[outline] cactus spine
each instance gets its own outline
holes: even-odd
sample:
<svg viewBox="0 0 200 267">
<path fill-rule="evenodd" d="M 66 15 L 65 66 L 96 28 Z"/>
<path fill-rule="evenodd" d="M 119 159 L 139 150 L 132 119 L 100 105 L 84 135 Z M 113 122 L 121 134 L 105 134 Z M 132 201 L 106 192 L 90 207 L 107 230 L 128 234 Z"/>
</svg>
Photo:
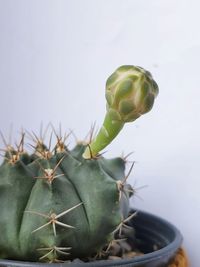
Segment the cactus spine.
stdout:
<svg viewBox="0 0 200 267">
<path fill-rule="evenodd" d="M 108 104 L 106 117 L 102 128 L 96 138 L 89 145 L 77 144 L 71 151 L 65 146 L 65 137 L 56 135 L 56 144 L 53 150 L 46 147 L 43 140 L 34 135 L 34 152 L 30 155 L 24 150 L 25 134 L 23 134 L 19 144 L 15 148 L 5 142 L 4 161 L 0 167 L 0 227 L 1 231 L 0 240 L 0 258 L 34 261 L 57 262 L 80 258 L 84 259 L 93 257 L 101 251 L 105 245 L 113 241 L 117 236 L 122 235 L 123 229 L 129 219 L 129 198 L 134 191 L 126 182 L 129 175 L 125 175 L 125 159 L 121 158 L 106 159 L 98 154 L 117 134 L 125 122 L 133 120 L 149 110 L 153 104 L 153 98 L 157 93 L 157 88 L 150 75 L 143 70 L 132 66 L 123 66 L 116 71 L 120 73 L 120 78 L 114 74 L 114 78 L 109 78 L 107 82 L 107 100 Z M 131 81 L 131 85 L 124 85 L 127 79 Z M 134 79 L 134 75 L 140 77 Z M 137 85 L 133 82 L 137 79 Z"/>
</svg>

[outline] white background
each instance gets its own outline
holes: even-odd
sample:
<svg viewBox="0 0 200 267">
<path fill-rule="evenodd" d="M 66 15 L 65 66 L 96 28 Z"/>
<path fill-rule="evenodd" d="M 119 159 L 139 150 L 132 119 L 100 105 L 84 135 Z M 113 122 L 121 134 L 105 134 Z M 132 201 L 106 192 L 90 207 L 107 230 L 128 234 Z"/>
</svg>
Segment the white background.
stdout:
<svg viewBox="0 0 200 267">
<path fill-rule="evenodd" d="M 0 0 L 0 129 L 8 136 L 10 125 L 14 125 L 14 138 L 21 126 L 37 132 L 42 120 L 46 124 L 51 121 L 57 127 L 61 121 L 63 129 L 73 129 L 80 138 L 84 137 L 92 122 L 96 121 L 97 125 L 101 125 L 105 110 L 104 91 L 106 78 L 121 64 L 132 64 L 142 66 L 152 72 L 160 88 L 160 93 L 152 111 L 132 124 L 127 125 L 117 139 L 109 146 L 107 156 L 113 156 L 134 151 L 131 158 L 137 162 L 131 178 L 131 183 L 137 186 L 149 185 L 145 188 L 137 191 L 142 200 L 135 198 L 132 203 L 133 206 L 158 214 L 167 219 L 178 226 L 184 236 L 184 244 L 190 258 L 191 266 L 196 267 L 200 264 L 199 248 L 200 238 L 200 122 L 199 114 L 200 105 L 200 14 L 200 5 L 198 0 L 94 0 L 57 0 L 53 1 L 49 0 Z"/>
</svg>

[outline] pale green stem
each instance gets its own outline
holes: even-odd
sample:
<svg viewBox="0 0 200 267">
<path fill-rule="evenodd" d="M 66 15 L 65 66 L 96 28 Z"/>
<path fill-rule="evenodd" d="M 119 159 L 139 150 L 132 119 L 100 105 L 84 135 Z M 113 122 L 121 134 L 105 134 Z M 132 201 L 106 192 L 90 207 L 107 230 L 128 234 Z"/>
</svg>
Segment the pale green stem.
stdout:
<svg viewBox="0 0 200 267">
<path fill-rule="evenodd" d="M 110 117 L 109 113 L 107 113 L 104 120 L 103 124 L 99 132 L 96 137 L 86 149 L 83 155 L 84 158 L 89 159 L 96 156 L 97 154 L 109 144 L 112 142 L 112 141 L 117 135 L 123 127 L 124 126 L 124 122 L 114 120 Z"/>
</svg>

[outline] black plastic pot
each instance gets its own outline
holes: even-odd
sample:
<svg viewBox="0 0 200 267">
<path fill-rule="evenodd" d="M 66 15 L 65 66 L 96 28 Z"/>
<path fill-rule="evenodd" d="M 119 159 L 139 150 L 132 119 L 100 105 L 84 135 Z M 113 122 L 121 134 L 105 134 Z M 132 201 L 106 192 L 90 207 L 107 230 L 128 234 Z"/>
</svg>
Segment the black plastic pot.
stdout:
<svg viewBox="0 0 200 267">
<path fill-rule="evenodd" d="M 138 256 L 132 259 L 112 260 L 106 260 L 98 261 L 87 263 L 73 263 L 51 264 L 46 264 L 29 262 L 25 262 L 6 260 L 0 260 L 0 267 L 36 267 L 38 266 L 45 267 L 49 266 L 56 267 L 106 267 L 110 266 L 127 267 L 167 267 L 173 258 L 176 253 L 182 242 L 182 236 L 178 229 L 170 223 L 163 219 L 151 214 L 142 211 L 138 211 L 138 215 L 131 220 L 130 223 L 136 230 L 136 237 L 134 237 L 134 242 L 136 241 L 139 248 L 142 251 L 147 254 L 142 256 Z"/>
</svg>

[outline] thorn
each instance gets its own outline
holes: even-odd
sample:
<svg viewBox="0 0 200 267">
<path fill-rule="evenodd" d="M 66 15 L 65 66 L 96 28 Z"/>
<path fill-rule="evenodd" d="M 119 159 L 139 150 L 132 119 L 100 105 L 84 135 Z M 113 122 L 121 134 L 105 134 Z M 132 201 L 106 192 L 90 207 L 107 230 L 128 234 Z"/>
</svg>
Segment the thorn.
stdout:
<svg viewBox="0 0 200 267">
<path fill-rule="evenodd" d="M 122 193 L 129 192 L 127 193 L 131 193 L 132 196 L 135 192 L 133 188 L 132 189 L 131 185 L 127 185 L 129 186 L 129 188 L 125 188 L 126 184 L 124 184 L 120 181 L 115 182 L 117 183 L 117 187 L 119 192 L 119 201 L 120 201 L 122 197 Z"/>
<path fill-rule="evenodd" d="M 53 170 L 54 172 L 55 173 L 57 169 L 60 165 L 66 156 L 64 155 L 58 162 L 54 168 Z"/>
<path fill-rule="evenodd" d="M 122 152 L 122 156 L 121 156 L 124 161 L 127 162 L 129 162 L 127 160 L 134 152 L 133 151 L 124 156 Z"/>
<path fill-rule="evenodd" d="M 49 263 L 55 263 L 53 262 L 60 263 L 64 263 L 65 261 L 57 259 L 57 258 L 55 257 L 60 256 L 56 254 L 66 255 L 64 256 L 69 256 L 70 254 L 71 253 L 67 251 L 69 251 L 73 248 L 69 247 L 61 247 L 51 246 L 53 247 L 45 248 L 38 248 L 37 251 L 42 252 L 42 251 L 46 252 L 46 251 L 48 252 L 43 255 L 43 256 L 38 259 L 40 260 L 44 260 L 42 259 L 48 258 L 49 255 L 54 254 L 50 257 L 52 258 L 53 255 L 53 258 Z"/>
<path fill-rule="evenodd" d="M 128 173 L 124 178 L 122 182 L 124 185 L 130 175 L 135 164 L 135 161 L 134 161 L 131 166 L 128 172 Z"/>
<path fill-rule="evenodd" d="M 45 218 L 49 218 L 49 215 L 44 214 L 39 212 L 28 210 L 23 211 L 26 213 L 29 213 L 41 216 Z"/>
<path fill-rule="evenodd" d="M 55 247 L 56 251 L 60 253 L 61 254 L 66 255 L 70 255 L 70 253 L 69 252 L 65 252 L 70 250 L 73 248 L 69 247 Z"/>
<path fill-rule="evenodd" d="M 62 135 L 62 130 L 61 121 L 59 124 L 59 132 L 61 138 Z"/>
<path fill-rule="evenodd" d="M 57 153 L 62 153 L 66 151 L 66 146 L 67 148 L 69 144 L 66 145 L 65 142 L 67 138 L 65 133 L 65 135 L 64 138 L 60 137 L 56 135 L 57 141 L 57 142 L 53 150 L 54 151 Z"/>
<path fill-rule="evenodd" d="M 40 256 L 39 260 L 42 260 L 47 257 L 52 253 L 54 252 L 54 249 L 51 249 L 51 250 L 41 257 Z"/>
<path fill-rule="evenodd" d="M 96 122 L 94 122 L 91 126 L 89 137 L 89 145 L 92 141 L 93 137 L 96 124 Z"/>
<path fill-rule="evenodd" d="M 52 225 L 54 236 L 58 235 L 56 233 L 56 229 L 55 222 L 52 222 Z M 52 214 L 51 217 L 53 217 Z M 53 219 L 54 221 L 54 218 Z"/>
<path fill-rule="evenodd" d="M 65 152 L 66 149 L 65 149 L 68 145 L 69 144 L 65 145 L 65 143 L 67 139 L 71 134 L 71 132 L 68 133 L 70 134 L 67 134 L 65 133 L 63 138 L 62 134 L 61 123 L 59 126 L 59 133 L 57 133 L 53 125 L 51 124 L 52 129 L 55 136 L 57 140 L 57 144 L 54 147 L 52 151 L 59 152 L 57 153 L 61 152 L 59 153 Z"/>
<path fill-rule="evenodd" d="M 54 247 L 51 247 L 47 248 L 49 247 L 43 248 L 39 248 L 36 250 L 41 251 L 46 251 L 54 248 L 56 250 L 60 250 L 67 251 L 72 249 L 72 247 L 60 247 L 52 246 Z"/>
<path fill-rule="evenodd" d="M 42 153 L 39 149 L 38 151 L 38 148 L 30 143 L 27 143 L 27 145 L 33 149 L 35 151 L 41 154 Z"/>
<path fill-rule="evenodd" d="M 0 156 L 4 157 L 7 161 L 8 160 L 9 163 L 14 164 L 18 161 L 20 157 L 19 156 L 19 152 L 15 150 L 12 146 L 7 143 L 4 137 L 4 136 L 0 130 L 0 135 L 6 148 L 7 149 L 0 149 L 0 151 L 1 151 L 5 153 L 7 152 L 9 154 L 9 158 L 4 155 L 0 154 Z"/>
<path fill-rule="evenodd" d="M 133 213 L 124 220 L 123 223 L 127 223 L 129 221 L 134 217 L 136 216 L 138 212 L 136 211 Z"/>
<path fill-rule="evenodd" d="M 9 163 L 11 163 L 13 165 L 18 161 L 20 160 L 20 155 L 18 154 L 14 155 L 16 154 L 12 155 L 13 156 L 9 159 Z"/>
<path fill-rule="evenodd" d="M 64 174 L 54 175 L 53 169 L 45 169 L 44 172 L 45 170 L 44 176 L 33 177 L 36 179 L 46 179 L 49 183 L 50 185 L 53 181 L 53 180 L 62 176 L 64 176 Z"/>
<path fill-rule="evenodd" d="M 98 158 L 101 157 L 109 151 L 104 151 L 100 153 L 99 153 L 94 157 Z"/>
<path fill-rule="evenodd" d="M 83 205 L 82 201 L 81 203 L 80 203 L 65 211 L 61 213 L 56 216 L 56 219 L 61 217 L 75 209 L 81 205 Z"/>
<path fill-rule="evenodd" d="M 76 143 L 80 142 L 79 141 L 77 137 L 72 129 L 70 129 L 71 134 L 74 138 Z"/>
<path fill-rule="evenodd" d="M 67 224 L 62 223 L 58 221 L 55 223 L 63 227 L 68 228 L 75 229 L 75 227 Z M 54 225 L 53 224 L 53 226 L 54 226 Z M 55 232 L 55 231 L 54 230 L 54 232 Z M 56 234 L 55 235 L 56 237 Z"/>
<path fill-rule="evenodd" d="M 67 228 L 75 228 L 75 227 L 61 222 L 56 219 L 58 219 L 83 204 L 84 203 L 79 203 L 71 208 L 65 211 L 64 211 L 57 215 L 54 213 L 52 213 L 49 215 L 34 211 L 30 211 L 28 210 L 23 212 L 25 212 L 36 215 L 43 217 L 49 220 L 48 222 L 42 225 L 36 229 L 32 231 L 32 233 L 36 233 L 35 232 L 40 230 L 46 227 L 51 224 L 53 229 L 54 236 L 56 236 L 56 225 L 58 225 Z"/>
<path fill-rule="evenodd" d="M 107 254 L 111 248 L 116 244 L 127 240 L 127 238 L 122 238 L 124 239 L 117 239 L 111 240 L 109 244 L 108 245 L 107 249 L 105 251 Z"/>
<path fill-rule="evenodd" d="M 23 131 L 21 134 L 21 139 L 18 146 L 18 144 L 16 144 L 17 150 L 18 153 L 21 154 L 24 152 L 24 144 L 25 134 Z"/>
<path fill-rule="evenodd" d="M 62 136 L 58 136 L 58 135 L 54 126 L 51 122 L 50 125 L 54 134 L 55 134 L 55 136 L 59 138 L 60 137 Z"/>
<path fill-rule="evenodd" d="M 137 211 L 133 213 L 125 219 L 120 222 L 120 223 L 114 231 L 114 233 L 119 232 L 119 236 L 123 236 L 122 235 L 123 226 L 125 228 L 132 229 L 132 227 L 125 224 L 128 222 L 134 217 L 137 215 Z"/>
<path fill-rule="evenodd" d="M 65 132 L 63 140 L 64 144 L 65 142 L 69 137 L 72 133 L 71 130 L 67 135 Z"/>
<path fill-rule="evenodd" d="M 99 153 L 95 155 L 92 154 L 92 152 L 90 144 L 88 144 L 86 145 L 89 151 L 90 157 L 86 158 L 88 160 L 93 159 L 97 159 L 107 152 L 108 151 L 105 151 L 101 153 Z"/>
<path fill-rule="evenodd" d="M 37 141 L 33 135 L 32 133 L 31 133 L 27 130 L 25 130 L 26 133 L 28 138 L 32 141 L 36 143 L 37 143 Z"/>
<path fill-rule="evenodd" d="M 93 260 L 101 259 L 105 257 L 106 256 L 106 252 L 102 250 L 100 251 L 94 256 Z"/>
<path fill-rule="evenodd" d="M 31 134 L 28 132 L 27 132 L 30 137 L 31 135 L 32 140 L 37 144 L 34 146 L 31 144 L 27 144 L 30 146 L 39 154 L 38 156 L 46 159 L 50 159 L 52 155 L 50 151 L 47 150 L 43 142 L 43 140 L 39 139 L 36 134 L 32 131 L 32 134 Z"/>
<path fill-rule="evenodd" d="M 46 179 L 50 184 L 54 181 L 53 180 L 62 176 L 64 176 L 64 174 L 61 174 L 55 175 L 57 169 L 65 157 L 64 155 L 59 161 L 54 168 L 54 169 L 49 168 L 47 169 L 44 168 L 38 160 L 37 162 L 42 170 L 43 170 L 44 174 L 44 176 L 40 176 L 34 178 L 38 179 Z"/>
<path fill-rule="evenodd" d="M 71 247 L 62 247 L 52 246 L 54 247 L 44 248 L 38 248 L 37 251 L 49 251 L 52 253 L 52 252 L 56 252 L 61 254 L 63 255 L 67 255 L 67 256 L 71 254 L 68 252 L 66 252 L 72 249 Z M 40 259 L 44 258 L 48 255 L 47 254 L 49 255 L 49 252 L 48 253 L 41 257 Z"/>
<path fill-rule="evenodd" d="M 43 145 L 43 140 L 39 138 L 38 137 L 35 132 L 32 131 L 32 133 L 35 139 L 35 142 L 40 144 L 41 142 Z"/>
<path fill-rule="evenodd" d="M 52 222 L 51 220 L 50 222 L 46 223 L 43 225 L 32 231 L 32 233 L 36 233 L 35 232 L 40 230 L 49 225 L 53 223 Z M 56 233 L 53 234 L 56 236 Z M 54 231 L 54 226 L 53 229 Z"/>
<path fill-rule="evenodd" d="M 91 148 L 89 144 L 86 146 L 88 146 L 90 154 L 90 159 L 93 159 L 93 156 Z"/>
<path fill-rule="evenodd" d="M 36 153 L 37 151 L 36 155 L 41 158 L 48 160 L 52 157 L 52 152 L 44 148 L 44 149 L 40 151 L 38 147 L 37 149 L 37 146 L 33 146 L 32 144 L 28 143 L 28 145 L 32 147 L 35 151 Z M 40 143 L 41 147 L 43 144 L 44 143 Z"/>
<path fill-rule="evenodd" d="M 132 191 L 133 195 L 137 197 L 138 198 L 143 201 L 142 196 L 141 198 L 138 194 L 138 190 L 144 189 L 145 188 L 149 186 L 147 185 L 140 186 L 135 188 L 135 182 L 132 188 Z"/>
<path fill-rule="evenodd" d="M 42 152 L 42 157 L 47 160 L 51 159 L 52 155 L 52 152 L 47 150 L 46 150 Z"/>
<path fill-rule="evenodd" d="M 36 150 L 36 147 L 33 145 L 29 143 L 26 144 L 32 148 L 32 149 Z"/>
<path fill-rule="evenodd" d="M 43 134 L 42 135 L 43 129 L 41 133 L 40 131 L 40 138 L 42 141 L 43 143 L 45 139 L 49 128 L 51 124 L 52 123 L 48 123 L 45 129 Z"/>
<path fill-rule="evenodd" d="M 115 183 L 117 183 L 117 187 L 119 192 L 119 200 L 121 200 L 122 194 L 122 192 L 126 192 L 125 191 L 134 193 L 134 191 L 129 189 L 125 189 L 126 182 L 131 173 L 133 168 L 135 164 L 135 162 L 133 162 L 129 170 L 127 175 L 124 177 L 122 181 L 120 180 Z"/>
<path fill-rule="evenodd" d="M 42 139 L 43 127 L 43 122 L 41 121 L 40 125 L 40 129 L 39 134 L 40 132 L 39 136 L 40 134 L 40 139 Z"/>
<path fill-rule="evenodd" d="M 66 255 L 64 256 L 69 256 L 70 254 L 71 253 L 67 251 L 69 251 L 73 248 L 69 247 L 63 247 L 51 246 L 53 247 L 45 248 L 38 248 L 37 251 L 42 251 L 46 252 L 47 250 L 47 253 L 38 259 L 41 260 L 42 260 L 46 258 L 51 254 L 53 253 L 55 256 L 56 258 L 57 256 L 57 254 Z M 65 261 L 61 261 L 57 259 L 54 259 L 50 262 L 63 262 Z"/>
<path fill-rule="evenodd" d="M 48 151 L 50 151 L 51 147 L 52 140 L 53 130 L 50 135 L 49 144 Z"/>
<path fill-rule="evenodd" d="M 61 123 L 59 123 L 59 133 L 57 133 L 57 131 L 52 123 L 50 123 L 50 125 L 54 134 L 55 135 L 57 139 L 62 139 L 62 134 Z"/>
<path fill-rule="evenodd" d="M 96 126 L 96 122 L 95 122 L 93 123 L 92 123 L 89 131 L 86 135 L 83 140 L 84 140 L 85 143 L 89 143 L 90 144 L 94 135 L 94 131 Z M 89 140 L 87 142 L 87 140 L 89 136 Z"/>
</svg>

